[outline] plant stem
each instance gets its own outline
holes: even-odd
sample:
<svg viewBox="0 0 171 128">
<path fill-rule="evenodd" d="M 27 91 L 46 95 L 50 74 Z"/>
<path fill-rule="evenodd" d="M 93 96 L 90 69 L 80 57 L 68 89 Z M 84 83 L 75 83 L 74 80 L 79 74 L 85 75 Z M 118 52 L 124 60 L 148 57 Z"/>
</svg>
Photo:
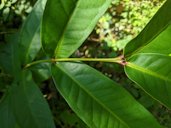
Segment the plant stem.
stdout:
<svg viewBox="0 0 171 128">
<path fill-rule="evenodd" d="M 121 63 L 122 59 L 122 57 L 118 56 L 120 57 L 112 58 L 61 58 L 55 59 L 41 60 L 35 61 L 26 65 L 24 68 L 25 69 L 32 66 L 40 63 L 44 63 L 49 62 L 47 63 L 60 62 L 71 62 L 75 61 L 73 62 L 80 61 L 84 61 L 99 62 L 106 62 L 117 63 Z"/>
</svg>

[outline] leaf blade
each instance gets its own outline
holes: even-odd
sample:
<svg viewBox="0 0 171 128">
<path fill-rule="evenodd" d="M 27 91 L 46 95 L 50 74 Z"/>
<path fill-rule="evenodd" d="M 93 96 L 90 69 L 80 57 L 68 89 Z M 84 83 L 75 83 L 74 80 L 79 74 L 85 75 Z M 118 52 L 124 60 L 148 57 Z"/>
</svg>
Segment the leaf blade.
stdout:
<svg viewBox="0 0 171 128">
<path fill-rule="evenodd" d="M 171 88 L 170 86 L 171 82 L 170 66 L 171 64 L 171 57 L 165 55 L 159 54 L 150 54 L 144 53 L 135 55 L 131 58 L 130 59 L 128 63 L 125 67 L 125 71 L 127 75 L 130 79 L 136 83 L 145 91 L 152 97 L 161 103 L 170 108 L 171 108 L 171 90 L 170 92 Z"/>
<path fill-rule="evenodd" d="M 43 18 L 42 29 L 41 34 L 42 32 L 42 42 L 44 50 L 51 56 L 54 56 L 60 58 L 64 57 L 68 57 L 80 46 L 90 33 L 94 27 L 97 21 L 103 13 L 104 13 L 111 1 L 112 0 L 95 0 L 91 1 L 77 0 L 66 0 L 65 3 L 60 0 L 48 0 L 47 4 Z"/>
<path fill-rule="evenodd" d="M 170 34 L 171 36 L 171 25 L 169 25 L 163 32 L 152 41 L 146 46 L 137 53 L 158 53 L 168 55 L 171 53 L 170 43 L 171 41 Z"/>
<path fill-rule="evenodd" d="M 132 96 L 119 86 L 115 83 L 109 79 L 105 77 L 93 69 L 83 64 L 67 63 L 62 63 L 52 67 L 52 75 L 56 86 L 58 90 L 65 99 L 69 104 L 70 106 L 78 115 L 89 127 L 100 128 L 115 128 L 119 127 L 128 128 L 134 128 L 141 127 L 143 128 L 147 126 L 160 127 L 149 113 L 139 104 L 132 98 Z M 141 116 L 138 116 L 138 113 L 141 113 Z M 136 118 L 136 123 L 135 121 Z"/>
<path fill-rule="evenodd" d="M 7 91 L 4 97 L 3 98 L 2 100 L 1 98 L 0 105 L 0 121 L 1 127 L 6 128 L 16 128 L 18 126 L 12 110 L 11 103 L 10 105 L 11 100 L 10 102 L 11 98 L 10 91 Z"/>
<path fill-rule="evenodd" d="M 51 113 L 47 103 L 44 98 L 37 86 L 32 80 L 32 77 L 30 72 L 23 72 L 22 77 L 20 82 L 14 83 L 12 91 L 12 97 L 11 104 L 13 104 L 13 108 L 14 114 L 18 123 L 20 127 L 29 128 L 50 128 L 55 128 L 55 127 Z"/>
<path fill-rule="evenodd" d="M 46 0 L 39 0 L 35 5 L 32 11 L 27 18 L 22 27 L 21 32 L 21 36 L 19 45 L 21 58 L 23 64 L 27 64 L 27 63 L 32 61 L 33 60 L 40 49 L 41 48 L 40 33 L 40 27 L 41 21 L 43 14 L 46 2 Z"/>
<path fill-rule="evenodd" d="M 0 61 L 0 65 L 5 73 L 9 74 L 15 77 L 15 78 L 19 77 L 19 71 L 21 71 L 21 65 L 20 67 L 21 63 L 19 58 L 18 45 L 18 33 L 14 33 L 16 34 L 6 35 L 6 43 L 5 43 L 1 45 L 0 46 L 0 60 L 3 60 L 1 61 Z"/>
</svg>

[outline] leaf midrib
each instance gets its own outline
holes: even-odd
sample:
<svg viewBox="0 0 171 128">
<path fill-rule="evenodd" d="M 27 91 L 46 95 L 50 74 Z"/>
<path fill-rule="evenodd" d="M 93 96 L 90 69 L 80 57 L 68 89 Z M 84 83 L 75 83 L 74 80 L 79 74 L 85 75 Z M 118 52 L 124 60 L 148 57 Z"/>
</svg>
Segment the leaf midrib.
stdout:
<svg viewBox="0 0 171 128">
<path fill-rule="evenodd" d="M 34 19 L 32 17 L 32 12 L 33 14 L 34 12 L 36 19 L 37 17 L 39 21 L 40 19 L 40 22 L 42 18 L 39 18 L 39 16 L 44 14 L 42 13 L 43 14 L 37 13 L 37 9 L 39 6 L 40 4 L 41 6 L 41 10 L 44 11 L 44 8 L 43 10 L 42 5 L 46 6 L 43 4 L 41 3 L 43 2 L 37 2 L 34 8 L 33 7 L 33 12 L 32 11 L 31 15 L 29 15 L 28 19 L 23 26 L 22 31 L 20 32 L 22 32 L 21 36 L 23 37 L 24 33 L 23 31 L 25 30 L 25 26 L 27 26 L 28 22 L 29 24 L 30 19 Z M 34 37 L 35 39 L 36 34 L 39 30 L 40 29 L 41 21 L 39 24 L 33 33 L 33 35 L 29 42 L 28 47 L 26 50 L 25 58 L 24 63 L 27 63 L 29 60 L 29 54 L 31 47 L 31 46 L 33 43 Z M 21 44 L 25 43 L 24 42 L 22 37 L 21 40 Z M 26 30 L 28 30 L 27 28 Z"/>
<path fill-rule="evenodd" d="M 142 67 L 130 62 L 127 62 L 127 66 L 134 69 L 146 74 L 150 75 L 165 81 L 169 81 L 171 84 L 171 79 L 168 78 L 164 76 L 159 74 L 156 72 L 146 68 Z"/>
<path fill-rule="evenodd" d="M 27 49 L 27 52 L 26 52 L 25 61 L 26 61 L 26 64 L 29 61 L 29 54 L 31 50 L 31 46 L 32 46 L 32 44 L 35 43 L 33 41 L 36 35 L 36 34 L 39 30 L 40 29 L 40 23 L 35 32 L 34 32 L 33 38 L 31 40 Z M 31 60 L 31 61 L 33 61 Z M 31 59 L 32 59 L 32 58 Z M 33 58 L 34 59 L 34 58 Z"/>
<path fill-rule="evenodd" d="M 117 119 L 122 123 L 124 124 L 122 125 L 124 125 L 129 128 L 131 128 L 123 121 L 114 113 L 109 109 L 102 103 L 94 96 L 85 88 L 82 86 L 80 82 L 72 77 L 69 73 L 65 72 L 65 68 L 64 70 L 62 67 L 58 65 L 57 67 L 63 72 L 70 78 L 78 85 L 79 85 L 79 87 L 83 90 L 91 97 L 93 97 L 91 98 L 95 100 L 93 101 L 95 101 L 99 104 L 107 111 L 110 113 Z"/>
<path fill-rule="evenodd" d="M 70 17 L 68 17 L 68 21 L 67 21 L 65 26 L 62 32 L 61 36 L 58 41 L 57 46 L 54 53 L 55 55 L 55 57 L 57 57 L 59 52 L 59 48 L 60 50 L 63 42 L 63 40 L 64 34 L 68 26 L 68 25 L 70 22 L 74 13 L 75 9 L 77 6 L 79 2 L 79 0 L 75 3 L 75 7 L 73 7 L 73 9 L 71 13 L 70 12 Z M 65 11 L 66 11 L 64 7 L 63 7 L 63 2 L 62 4 L 61 0 L 60 1 L 61 5 L 62 6 L 64 10 Z"/>
<path fill-rule="evenodd" d="M 148 42 L 144 44 L 137 49 L 135 50 L 131 53 L 126 56 L 131 57 L 133 57 L 131 56 L 141 51 L 147 47 L 150 43 L 158 37 L 158 35 L 159 35 L 170 25 L 171 21 L 170 19 L 170 22 L 167 24 L 157 33 L 150 39 L 147 41 Z"/>
</svg>

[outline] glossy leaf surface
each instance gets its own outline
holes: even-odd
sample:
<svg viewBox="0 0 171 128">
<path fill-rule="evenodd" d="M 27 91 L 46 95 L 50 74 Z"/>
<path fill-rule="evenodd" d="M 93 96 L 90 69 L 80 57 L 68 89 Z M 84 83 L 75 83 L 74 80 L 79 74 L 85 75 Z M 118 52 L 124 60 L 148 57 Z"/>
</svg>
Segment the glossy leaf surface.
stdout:
<svg viewBox="0 0 171 128">
<path fill-rule="evenodd" d="M 125 57 L 126 56 L 130 56 L 136 53 L 137 53 L 145 47 L 159 35 L 170 25 L 171 21 L 171 16 L 169 12 L 171 11 L 171 1 L 169 0 L 167 0 L 164 5 L 163 5 L 152 19 L 147 25 L 141 33 L 134 39 L 127 44 L 124 50 Z M 164 43 L 166 42 L 161 42 Z"/>
<path fill-rule="evenodd" d="M 133 56 L 128 61 L 128 62 L 125 68 L 125 70 L 129 78 L 139 85 L 141 88 L 155 99 L 159 101 L 169 108 L 171 108 L 171 57 L 169 56 L 158 54 L 138 54 Z"/>
<path fill-rule="evenodd" d="M 38 0 L 34 7 L 32 11 L 24 23 L 24 24 L 21 31 L 20 50 L 20 52 L 22 63 L 26 64 L 27 63 L 32 61 L 33 60 L 40 49 L 41 48 L 40 33 L 40 25 L 42 18 L 46 2 L 46 0 Z"/>
<path fill-rule="evenodd" d="M 13 109 L 16 119 L 18 123 L 21 128 L 55 128 L 55 127 L 51 113 L 47 103 L 40 91 L 39 89 L 32 80 L 32 78 L 31 73 L 27 72 L 23 72 L 21 81 L 20 81 L 13 85 L 14 87 L 12 91 L 12 99 L 11 101 Z"/>
<path fill-rule="evenodd" d="M 76 113 L 89 127 L 96 128 L 144 128 L 149 127 L 156 128 L 160 128 L 159 124 L 156 121 L 152 115 L 142 106 L 125 90 L 122 87 L 92 68 L 84 64 L 74 63 L 59 63 L 61 64 L 52 65 L 52 74 L 56 87 L 71 107 Z"/>
<path fill-rule="evenodd" d="M 158 36 L 151 42 L 146 46 L 139 51 L 139 53 L 158 53 L 167 55 L 171 54 L 171 46 L 170 48 L 171 44 L 171 24 L 168 28 L 167 26 L 167 29 L 166 29 Z"/>
<path fill-rule="evenodd" d="M 42 29 L 41 34 L 42 32 L 42 39 L 43 47 L 47 54 L 50 54 L 51 57 L 55 55 L 55 57 L 69 57 L 83 42 L 88 36 L 93 29 L 101 15 L 106 11 L 111 1 L 112 0 L 64 0 L 66 1 L 60 0 L 48 0 L 43 18 Z"/>
</svg>

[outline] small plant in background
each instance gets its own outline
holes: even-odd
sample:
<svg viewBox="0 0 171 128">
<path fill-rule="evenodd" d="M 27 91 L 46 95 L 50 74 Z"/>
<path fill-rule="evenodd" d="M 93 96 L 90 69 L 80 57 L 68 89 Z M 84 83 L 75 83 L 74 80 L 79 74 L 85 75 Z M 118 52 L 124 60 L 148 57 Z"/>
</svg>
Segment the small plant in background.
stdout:
<svg viewBox="0 0 171 128">
<path fill-rule="evenodd" d="M 121 0 L 123 1 L 117 0 L 113 0 L 108 10 L 102 17 L 97 24 L 96 31 L 99 35 L 99 41 L 103 41 L 107 43 L 108 46 L 113 48 L 114 51 L 122 50 L 126 44 L 140 32 L 159 8 L 162 4 L 165 1 L 161 0 L 145 0 L 141 1 L 135 0 L 137 1 L 127 0 Z"/>
<path fill-rule="evenodd" d="M 32 8 L 32 7 L 36 1 L 34 0 L 5 0 L 1 0 L 0 7 L 0 42 L 4 42 L 4 35 L 7 34 L 13 33 L 17 32 L 20 27 L 21 27 L 21 23 L 26 19 L 27 15 L 31 12 Z"/>
<path fill-rule="evenodd" d="M 171 1 L 166 1 L 156 14 L 136 38 L 130 41 L 125 47 L 123 52 L 120 52 L 110 58 L 76 58 L 70 57 L 81 45 L 87 38 L 95 26 L 97 22 L 107 9 L 112 1 L 110 0 L 97 0 L 91 1 L 77 0 L 68 0 L 64 1 L 58 0 L 43 0 L 38 0 L 30 14 L 25 21 L 20 32 L 12 34 L 5 34 L 4 37 L 5 42 L 0 45 L 0 60 L 0 89 L 1 93 L 0 110 L 0 125 L 4 128 L 44 128 L 67 127 L 74 125 L 77 127 L 108 128 L 117 128 L 121 127 L 126 128 L 143 128 L 147 127 L 156 128 L 162 128 L 162 124 L 169 128 L 169 121 L 166 126 L 163 122 L 171 117 L 164 116 L 158 122 L 150 112 L 135 99 L 137 91 L 132 91 L 133 97 L 126 89 L 93 68 L 82 62 L 99 62 L 112 63 L 112 65 L 122 65 L 118 68 L 124 70 L 130 80 L 134 82 L 137 89 L 141 89 L 145 96 L 146 107 L 151 106 L 150 101 L 161 105 L 163 111 L 167 113 L 171 107 L 171 73 L 170 69 L 171 63 L 170 52 L 171 54 L 170 43 L 170 27 L 171 15 L 167 13 L 171 8 Z M 48 100 L 52 97 L 59 97 L 56 94 L 44 92 L 46 86 L 42 86 L 42 84 L 48 84 L 51 92 L 56 88 L 66 101 L 70 107 L 77 115 L 73 114 L 69 110 L 65 111 L 55 103 L 49 103 L 55 105 L 51 107 L 53 114 L 59 114 L 58 118 L 53 119 L 50 109 L 45 98 Z M 58 98 L 61 106 L 67 107 L 64 101 Z M 54 109 L 58 109 L 57 113 L 54 113 Z M 55 127 L 54 119 L 57 122 Z M 51 77 L 53 81 L 48 81 Z M 80 123 L 76 126 L 75 122 Z M 64 112 L 60 113 L 61 109 Z M 66 124 L 65 126 L 61 122 Z"/>
</svg>

